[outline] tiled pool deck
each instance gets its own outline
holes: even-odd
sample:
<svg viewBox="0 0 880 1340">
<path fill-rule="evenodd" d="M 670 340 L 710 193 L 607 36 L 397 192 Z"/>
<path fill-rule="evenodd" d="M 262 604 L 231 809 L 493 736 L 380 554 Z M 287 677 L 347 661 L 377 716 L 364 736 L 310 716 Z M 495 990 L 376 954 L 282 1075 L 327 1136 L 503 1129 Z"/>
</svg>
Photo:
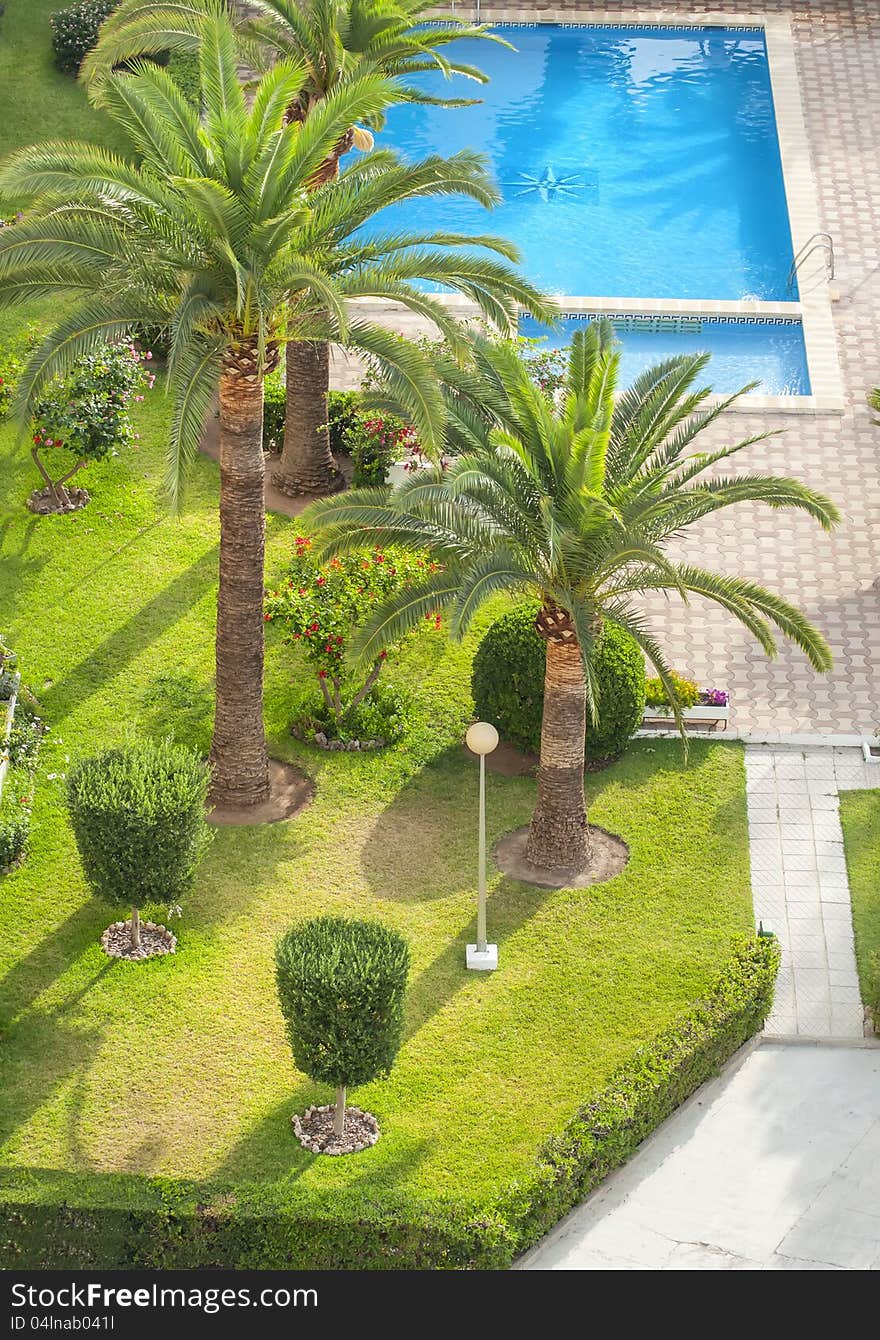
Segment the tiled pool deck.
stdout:
<svg viewBox="0 0 880 1340">
<path fill-rule="evenodd" d="M 824 631 L 834 651 L 835 666 L 830 676 L 815 676 L 799 653 L 785 646 L 773 663 L 726 614 L 696 601 L 687 609 L 661 599 L 647 604 L 655 627 L 677 668 L 708 684 L 729 688 L 733 696 L 732 726 L 741 731 L 870 734 L 880 723 L 880 434 L 865 403 L 867 391 L 880 382 L 880 180 L 876 168 L 880 149 L 880 3 L 876 0 L 814 0 L 801 4 L 729 0 L 722 6 L 698 2 L 645 8 L 606 0 L 599 6 L 507 2 L 502 8 L 483 6 L 482 16 L 586 22 L 600 15 L 635 23 L 659 12 L 680 16 L 684 8 L 696 23 L 720 14 L 748 23 L 759 13 L 770 23 L 788 22 L 806 133 L 797 150 L 797 127 L 785 165 L 788 190 L 801 193 L 792 203 L 793 226 L 807 204 L 804 226 L 827 229 L 834 239 L 841 299 L 824 307 L 833 323 L 842 376 L 842 413 L 780 414 L 749 407 L 708 430 L 705 445 L 770 429 L 780 434 L 741 453 L 736 469 L 791 474 L 832 495 L 844 520 L 831 537 L 806 519 L 740 506 L 688 532 L 689 559 L 759 580 L 800 604 Z"/>
</svg>

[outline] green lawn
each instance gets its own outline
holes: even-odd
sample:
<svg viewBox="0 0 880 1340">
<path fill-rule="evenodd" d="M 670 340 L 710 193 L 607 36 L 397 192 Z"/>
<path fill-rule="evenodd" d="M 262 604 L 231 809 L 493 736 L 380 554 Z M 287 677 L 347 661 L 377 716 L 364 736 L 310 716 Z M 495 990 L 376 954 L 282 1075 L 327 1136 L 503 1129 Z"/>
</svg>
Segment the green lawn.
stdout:
<svg viewBox="0 0 880 1340">
<path fill-rule="evenodd" d="M 880 1012 L 880 858 L 880 790 L 841 792 L 840 809 L 851 896 L 856 957 L 863 1000 Z"/>
<path fill-rule="evenodd" d="M 303 685 L 303 666 L 270 634 L 267 668 L 267 722 L 274 754 L 297 762 L 318 781 L 315 804 L 295 822 L 219 832 L 182 920 L 177 956 L 140 965 L 110 963 L 97 944 L 109 912 L 88 896 L 62 803 L 66 759 L 137 733 L 168 733 L 203 749 L 209 739 L 217 547 L 217 469 L 200 461 L 181 518 L 170 519 L 158 494 L 167 411 L 159 385 L 142 408 L 140 449 L 87 470 L 92 505 L 73 517 L 36 519 L 22 505 L 38 478 L 11 425 L 0 426 L 0 617 L 53 730 L 42 759 L 29 861 L 0 882 L 0 1163 L 9 1169 L 176 1174 L 197 1179 L 270 1182 L 283 1195 L 406 1192 L 486 1198 L 524 1169 L 540 1145 L 621 1061 L 702 993 L 728 958 L 731 937 L 751 927 L 742 755 L 737 746 L 695 742 L 686 766 L 675 743 L 639 743 L 612 771 L 589 778 L 593 819 L 627 839 L 633 856 L 622 877 L 595 890 L 550 892 L 492 877 L 489 927 L 500 943 L 501 969 L 486 977 L 465 972 L 464 945 L 474 934 L 476 773 L 459 745 L 470 712 L 469 665 L 475 640 L 458 649 L 431 632 L 412 642 L 392 671 L 417 697 L 420 720 L 408 742 L 390 752 L 361 757 L 317 754 L 296 743 L 286 728 Z M 275 1003 L 272 944 L 293 919 L 326 910 L 378 916 L 407 936 L 414 955 L 405 1044 L 391 1077 L 353 1095 L 379 1116 L 384 1135 L 375 1148 L 352 1159 L 314 1159 L 298 1148 L 289 1117 L 315 1097 L 327 1097 L 294 1071 Z M 0 128 L 7 147 L 49 134 L 101 133 L 76 87 L 50 72 L 45 17 L 58 0 L 11 0 L 0 30 Z M 488 792 L 491 839 L 528 819 L 533 783 L 491 777 Z M 274 516 L 268 524 L 269 570 L 280 566 L 297 527 Z"/>
</svg>

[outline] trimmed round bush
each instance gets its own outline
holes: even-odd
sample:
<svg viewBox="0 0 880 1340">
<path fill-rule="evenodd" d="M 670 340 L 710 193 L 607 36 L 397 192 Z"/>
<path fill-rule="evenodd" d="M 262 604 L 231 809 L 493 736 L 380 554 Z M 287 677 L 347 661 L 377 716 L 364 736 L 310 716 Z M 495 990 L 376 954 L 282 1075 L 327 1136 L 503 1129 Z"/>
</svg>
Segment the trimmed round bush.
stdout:
<svg viewBox="0 0 880 1340">
<path fill-rule="evenodd" d="M 212 835 L 205 821 L 205 804 L 209 781 L 208 767 L 198 755 L 169 741 L 141 742 L 78 761 L 67 776 L 67 804 L 84 872 L 93 892 L 107 902 L 132 908 L 132 943 L 138 945 L 138 909 L 148 902 L 180 902 L 191 889 L 199 861 Z"/>
<path fill-rule="evenodd" d="M 409 948 L 403 937 L 378 922 L 323 916 L 295 925 L 276 945 L 276 978 L 280 1004 L 296 1066 L 314 1080 L 336 1088 L 335 1125 L 338 1135 L 343 1133 L 347 1087 L 358 1086 L 389 1072 L 399 1049 L 402 1035 L 405 992 L 409 965 Z"/>
<path fill-rule="evenodd" d="M 529 600 L 495 621 L 484 636 L 473 662 L 472 689 L 477 715 L 495 725 L 503 739 L 527 753 L 539 752 L 544 694 L 545 644 L 534 625 L 540 602 Z M 599 690 L 598 723 L 586 726 L 586 760 L 596 762 L 619 756 L 642 721 L 645 703 L 645 674 L 643 656 L 635 640 L 618 628 L 607 623 L 595 649 L 593 662 Z"/>
</svg>

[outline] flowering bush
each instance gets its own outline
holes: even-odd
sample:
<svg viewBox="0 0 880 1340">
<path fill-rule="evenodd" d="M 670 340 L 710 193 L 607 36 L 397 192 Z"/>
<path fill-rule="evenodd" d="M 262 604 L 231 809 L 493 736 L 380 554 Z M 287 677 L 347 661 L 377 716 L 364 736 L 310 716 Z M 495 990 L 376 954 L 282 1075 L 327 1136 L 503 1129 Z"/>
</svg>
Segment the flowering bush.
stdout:
<svg viewBox="0 0 880 1340">
<path fill-rule="evenodd" d="M 700 689 L 696 682 L 682 677 L 673 672 L 671 676 L 679 706 L 682 710 L 696 706 L 726 707 L 729 703 L 729 694 L 726 690 L 715 688 Z M 646 681 L 646 704 L 650 707 L 671 708 L 670 700 L 658 678 L 651 678 Z"/>
<path fill-rule="evenodd" d="M 96 43 L 100 26 L 119 4 L 120 0 L 83 0 L 77 4 L 50 15 L 49 20 L 52 30 L 52 43 L 56 67 L 62 72 L 73 75 L 78 74 L 82 61 Z"/>
<path fill-rule="evenodd" d="M 569 352 L 563 348 L 540 348 L 541 341 L 519 337 L 517 344 L 531 379 L 538 388 L 551 398 L 564 386 Z"/>
<path fill-rule="evenodd" d="M 90 460 L 99 460 L 117 453 L 119 447 L 132 445 L 139 436 L 134 430 L 129 413 L 131 402 L 144 400 L 143 390 L 153 387 L 155 376 L 143 368 L 152 358 L 151 352 L 140 353 L 133 344 L 122 343 L 106 346 L 76 361 L 69 375 L 52 383 L 48 390 L 34 403 L 33 420 L 32 455 L 49 489 L 63 506 L 66 499 L 64 484 Z M 74 457 L 74 466 L 58 480 L 53 480 L 44 462 L 43 453 L 50 450 L 53 455 L 61 449 Z"/>
<path fill-rule="evenodd" d="M 678 704 L 682 710 L 696 705 L 699 701 L 700 690 L 697 683 L 672 672 L 670 677 Z M 646 706 L 651 707 L 660 707 L 671 708 L 672 704 L 668 695 L 659 678 L 647 678 L 646 683 Z"/>
<path fill-rule="evenodd" d="M 413 470 L 422 458 L 415 430 L 394 415 L 370 415 L 361 412 L 355 419 L 348 433 L 349 448 L 354 466 L 353 483 L 355 487 L 383 484 L 389 467 L 402 459 Z"/>
<path fill-rule="evenodd" d="M 345 656 L 354 634 L 363 626 L 375 608 L 397 592 L 438 568 L 428 559 L 399 550 L 389 549 L 347 554 L 322 565 L 315 561 L 310 538 L 296 537 L 293 562 L 282 584 L 267 595 L 264 618 L 282 624 L 285 642 L 301 647 L 315 671 L 323 702 L 323 718 L 339 737 L 374 689 L 390 648 L 382 649 L 366 673 L 353 671 Z M 440 614 L 426 615 L 426 623 L 433 628 L 440 628 Z"/>
</svg>

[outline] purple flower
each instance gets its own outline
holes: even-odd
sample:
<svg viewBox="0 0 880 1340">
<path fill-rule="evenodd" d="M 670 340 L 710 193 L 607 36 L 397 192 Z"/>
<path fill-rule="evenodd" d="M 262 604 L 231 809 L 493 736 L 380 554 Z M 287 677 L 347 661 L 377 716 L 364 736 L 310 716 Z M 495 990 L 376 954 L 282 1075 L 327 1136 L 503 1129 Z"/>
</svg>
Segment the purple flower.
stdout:
<svg viewBox="0 0 880 1340">
<path fill-rule="evenodd" d="M 714 688 L 700 690 L 700 705 L 719 707 L 726 707 L 729 702 L 729 693 L 725 690 Z"/>
</svg>

